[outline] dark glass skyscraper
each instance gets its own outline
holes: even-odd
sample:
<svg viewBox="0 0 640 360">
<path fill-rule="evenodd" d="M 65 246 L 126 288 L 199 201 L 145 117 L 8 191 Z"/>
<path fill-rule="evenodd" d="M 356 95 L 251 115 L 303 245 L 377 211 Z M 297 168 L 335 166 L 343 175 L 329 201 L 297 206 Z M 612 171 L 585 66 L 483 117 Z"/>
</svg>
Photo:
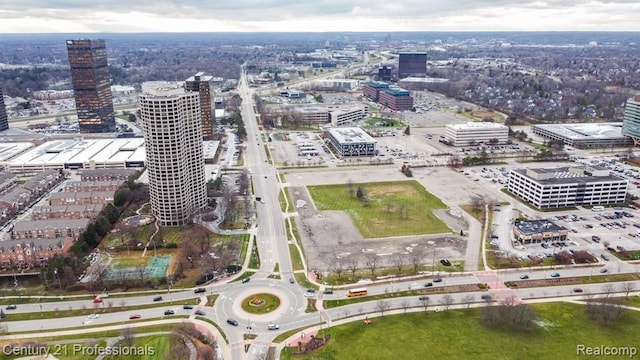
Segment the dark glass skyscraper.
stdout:
<svg viewBox="0 0 640 360">
<path fill-rule="evenodd" d="M 193 76 L 188 78 L 185 82 L 185 89 L 188 91 L 198 92 L 200 96 L 200 102 L 202 122 L 202 126 L 203 140 L 211 140 L 213 136 L 213 122 L 214 118 L 212 115 L 211 88 L 210 83 L 214 77 L 206 75 L 202 72 L 199 72 Z"/>
<path fill-rule="evenodd" d="M 427 67 L 427 53 L 421 52 L 412 52 L 410 53 L 400 53 L 399 56 L 398 75 L 398 79 L 401 79 L 409 77 L 426 77 Z"/>
<path fill-rule="evenodd" d="M 0 89 L 0 131 L 3 131 L 8 129 L 8 118 L 4 101 L 3 92 L 1 87 Z"/>
<path fill-rule="evenodd" d="M 109 78 L 106 49 L 104 40 L 67 40 L 67 46 L 78 119 L 80 132 L 84 133 L 101 132 L 110 132 L 115 130 L 115 116 Z"/>
</svg>

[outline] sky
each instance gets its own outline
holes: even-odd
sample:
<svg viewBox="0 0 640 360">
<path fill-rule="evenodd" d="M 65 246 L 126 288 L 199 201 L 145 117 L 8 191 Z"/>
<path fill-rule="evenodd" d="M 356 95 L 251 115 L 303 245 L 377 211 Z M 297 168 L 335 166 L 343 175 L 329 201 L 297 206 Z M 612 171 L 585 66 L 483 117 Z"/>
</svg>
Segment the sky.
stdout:
<svg viewBox="0 0 640 360">
<path fill-rule="evenodd" d="M 104 32 L 260 32 L 393 31 L 640 31 L 640 0 L 401 0 L 135 0 L 0 0 L 0 33 L 81 33 Z"/>
</svg>

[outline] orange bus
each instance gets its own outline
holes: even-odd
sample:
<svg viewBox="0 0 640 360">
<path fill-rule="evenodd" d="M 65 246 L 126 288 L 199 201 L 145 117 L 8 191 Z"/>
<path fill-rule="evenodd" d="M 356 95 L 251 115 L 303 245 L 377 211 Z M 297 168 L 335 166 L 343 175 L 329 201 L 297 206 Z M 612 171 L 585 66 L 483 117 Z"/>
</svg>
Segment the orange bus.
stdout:
<svg viewBox="0 0 640 360">
<path fill-rule="evenodd" d="M 350 289 L 347 294 L 347 297 L 351 297 L 362 296 L 367 295 L 368 292 L 366 288 L 357 288 L 355 289 Z"/>
</svg>

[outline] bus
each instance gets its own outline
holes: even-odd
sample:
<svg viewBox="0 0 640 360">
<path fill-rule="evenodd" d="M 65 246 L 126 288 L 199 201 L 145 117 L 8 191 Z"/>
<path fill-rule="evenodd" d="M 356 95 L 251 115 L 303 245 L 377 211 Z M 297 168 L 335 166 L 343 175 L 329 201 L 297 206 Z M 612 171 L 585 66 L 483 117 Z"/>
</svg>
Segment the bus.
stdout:
<svg viewBox="0 0 640 360">
<path fill-rule="evenodd" d="M 355 289 L 350 289 L 347 294 L 347 297 L 351 297 L 362 296 L 367 295 L 368 292 L 366 288 L 357 288 Z"/>
<path fill-rule="evenodd" d="M 596 212 L 603 211 L 605 209 L 604 206 L 593 206 L 592 209 L 592 211 Z"/>
</svg>

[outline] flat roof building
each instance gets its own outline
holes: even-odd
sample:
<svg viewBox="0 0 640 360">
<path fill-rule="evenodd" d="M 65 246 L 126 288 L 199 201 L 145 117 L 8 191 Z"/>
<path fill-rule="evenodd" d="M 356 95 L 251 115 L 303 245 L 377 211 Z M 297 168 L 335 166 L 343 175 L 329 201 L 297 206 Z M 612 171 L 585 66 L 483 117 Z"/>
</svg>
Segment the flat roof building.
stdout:
<svg viewBox="0 0 640 360">
<path fill-rule="evenodd" d="M 636 146 L 640 145 L 640 95 L 636 95 L 626 101 L 623 120 L 622 131 L 622 135 L 623 135 L 633 140 L 633 142 Z"/>
<path fill-rule="evenodd" d="M 624 203 L 628 188 L 628 180 L 611 174 L 607 168 L 596 166 L 586 166 L 584 167 L 565 167 L 541 169 L 519 169 L 511 170 L 507 184 L 508 191 L 535 207 L 541 209 L 572 207 L 578 205 L 584 205 L 588 206 Z"/>
<path fill-rule="evenodd" d="M 375 81 L 367 83 L 363 87 L 363 96 L 375 102 L 378 102 L 380 92 L 385 89 L 389 89 L 389 84 L 382 82 Z"/>
<path fill-rule="evenodd" d="M 633 141 L 629 138 L 623 135 L 623 123 L 579 123 L 577 124 L 549 124 L 533 125 L 532 130 L 534 134 L 549 140 L 560 140 L 566 145 L 578 148 L 596 148 L 633 145 Z"/>
<path fill-rule="evenodd" d="M 382 90 L 379 93 L 378 103 L 383 106 L 396 111 L 400 111 L 409 110 L 413 108 L 413 99 L 411 96 L 409 91 L 404 89 L 394 87 Z"/>
<path fill-rule="evenodd" d="M 140 109 L 140 120 L 143 124 L 151 204 L 151 210 L 162 226 L 180 226 L 193 222 L 193 216 L 206 206 L 207 200 L 202 139 L 202 127 L 200 97 L 197 92 L 189 92 L 184 89 L 184 84 L 172 82 L 159 82 L 147 82 L 142 84 L 142 91 L 139 95 Z"/>
<path fill-rule="evenodd" d="M 363 119 L 367 115 L 368 111 L 368 107 L 355 105 L 356 106 L 341 106 L 329 107 L 328 111 L 330 115 L 331 123 L 332 127 L 339 127 L 352 124 Z"/>
<path fill-rule="evenodd" d="M 402 52 L 399 54 L 398 67 L 398 79 L 402 79 L 408 77 L 425 77 L 427 73 L 427 52 Z"/>
<path fill-rule="evenodd" d="M 485 122 L 469 122 L 462 124 L 446 124 L 444 137 L 449 144 L 455 146 L 466 146 L 483 144 L 487 145 L 500 144 L 504 144 L 508 142 L 509 138 L 509 128 L 506 126 L 501 124 Z"/>
<path fill-rule="evenodd" d="M 513 231 L 514 239 L 518 241 L 523 245 L 534 244 L 545 242 L 549 242 L 566 241 L 568 234 L 568 229 L 558 225 L 548 220 L 533 220 L 529 221 L 514 221 Z"/>
<path fill-rule="evenodd" d="M 328 136 L 331 143 L 341 156 L 372 156 L 376 155 L 376 141 L 362 129 L 357 127 L 348 127 L 346 128 L 332 128 L 328 129 Z"/>
<path fill-rule="evenodd" d="M 115 131 L 115 115 L 108 70 L 106 46 L 104 40 L 93 40 L 84 39 L 80 40 L 66 40 L 70 66 L 80 133 L 109 132 Z"/>
</svg>

